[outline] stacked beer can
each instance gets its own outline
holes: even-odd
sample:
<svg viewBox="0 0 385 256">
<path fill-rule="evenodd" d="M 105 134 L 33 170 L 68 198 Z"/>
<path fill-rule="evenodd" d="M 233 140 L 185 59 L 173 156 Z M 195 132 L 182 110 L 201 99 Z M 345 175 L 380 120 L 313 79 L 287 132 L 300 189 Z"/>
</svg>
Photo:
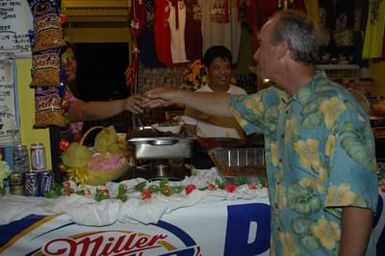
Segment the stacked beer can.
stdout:
<svg viewBox="0 0 385 256">
<path fill-rule="evenodd" d="M 25 194 L 28 196 L 45 196 L 43 195 L 54 187 L 54 179 L 53 175 L 51 171 L 47 170 L 47 166 L 45 156 L 45 149 L 43 143 L 35 143 L 30 146 L 31 165 L 31 169 L 27 172 L 25 172 L 24 185 Z"/>
<path fill-rule="evenodd" d="M 14 146 L 12 152 L 13 163 L 12 168 L 13 166 L 13 171 L 9 177 L 9 181 L 10 193 L 14 195 L 24 195 L 24 182 L 23 178 L 25 172 L 29 171 L 29 162 L 28 151 L 27 146 L 23 145 L 19 144 L 21 145 Z"/>
</svg>

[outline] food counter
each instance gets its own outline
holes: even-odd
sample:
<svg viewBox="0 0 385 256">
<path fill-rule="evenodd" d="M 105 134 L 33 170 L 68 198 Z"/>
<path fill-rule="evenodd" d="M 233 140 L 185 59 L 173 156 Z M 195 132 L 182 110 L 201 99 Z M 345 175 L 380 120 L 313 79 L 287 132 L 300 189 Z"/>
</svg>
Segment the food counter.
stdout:
<svg viewBox="0 0 385 256">
<path fill-rule="evenodd" d="M 105 185 L 112 195 L 108 200 L 96 201 L 93 196 L 86 196 L 75 193 L 70 195 L 52 199 L 40 197 L 28 197 L 8 195 L 0 198 L 0 255 L 241 255 L 269 255 L 270 223 L 270 208 L 267 195 L 267 189 L 261 186 L 251 187 L 247 184 L 239 186 L 234 190 L 216 189 L 211 191 L 196 189 L 189 193 L 185 192 L 168 196 L 157 193 L 151 200 L 144 200 L 139 192 L 131 191 L 127 202 L 113 199 L 117 188 L 115 183 Z M 196 184 L 198 188 L 209 180 L 214 180 L 218 177 L 215 170 L 206 170 L 187 178 L 181 184 Z M 122 181 L 129 189 L 141 183 L 142 179 Z M 95 192 L 90 185 L 91 195 Z"/>
<path fill-rule="evenodd" d="M 211 195 L 198 190 L 182 197 L 158 198 L 152 202 L 143 200 L 139 202 L 133 198 L 124 203 L 117 203 L 113 200 L 107 200 L 97 203 L 91 200 L 83 200 L 80 196 L 72 195 L 64 200 L 54 199 L 57 203 L 47 202 L 46 198 L 34 198 L 11 196 L 7 196 L 0 198 L 0 248 L 0 255 L 187 255 L 268 255 L 269 251 L 270 221 L 270 207 L 268 202 L 266 190 L 260 189 L 251 192 L 240 188 L 237 193 L 215 192 Z M 374 234 L 379 252 L 384 252 L 385 240 L 385 193 L 380 191 L 377 215 L 374 225 Z M 61 210 L 68 212 L 63 214 L 54 214 L 53 209 L 59 205 Z M 69 208 L 83 208 L 83 216 L 74 210 Z"/>
<path fill-rule="evenodd" d="M 136 223 L 125 223 L 117 222 L 112 225 L 99 227 L 79 225 L 70 220 L 65 215 L 51 216 L 29 216 L 7 225 L 0 226 L 0 254 L 9 255 L 33 255 L 40 252 L 44 255 L 118 255 L 168 255 L 268 255 L 269 243 L 269 235 L 270 209 L 266 198 L 255 200 L 245 201 L 221 202 L 202 204 L 177 210 L 170 214 L 166 214 L 158 223 L 145 225 Z"/>
</svg>

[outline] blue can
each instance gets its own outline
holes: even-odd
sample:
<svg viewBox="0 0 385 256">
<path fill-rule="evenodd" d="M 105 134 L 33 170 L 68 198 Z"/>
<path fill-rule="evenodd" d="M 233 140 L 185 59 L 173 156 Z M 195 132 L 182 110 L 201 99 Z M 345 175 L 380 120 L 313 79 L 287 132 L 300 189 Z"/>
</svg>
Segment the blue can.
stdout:
<svg viewBox="0 0 385 256">
<path fill-rule="evenodd" d="M 53 189 L 54 185 L 54 180 L 53 173 L 50 171 L 46 171 L 48 170 L 40 172 L 39 173 L 39 184 L 40 196 L 44 196 L 46 192 L 47 192 Z"/>
<path fill-rule="evenodd" d="M 40 195 L 39 186 L 38 174 L 35 172 L 25 172 L 25 183 L 24 181 L 25 189 L 25 194 L 28 196 L 38 196 Z"/>
</svg>

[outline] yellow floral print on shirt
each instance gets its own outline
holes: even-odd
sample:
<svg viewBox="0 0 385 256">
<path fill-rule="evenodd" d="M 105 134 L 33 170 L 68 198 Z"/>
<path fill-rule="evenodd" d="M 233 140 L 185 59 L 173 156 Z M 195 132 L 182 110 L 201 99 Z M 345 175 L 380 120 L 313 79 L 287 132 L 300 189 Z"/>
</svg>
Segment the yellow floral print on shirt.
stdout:
<svg viewBox="0 0 385 256">
<path fill-rule="evenodd" d="M 312 167 L 316 170 L 318 170 L 320 165 L 319 154 L 319 141 L 314 139 L 307 139 L 306 142 L 301 140 L 296 142 L 294 145 L 294 149 L 298 154 L 300 158 L 300 162 L 303 167 L 306 168 Z"/>
<path fill-rule="evenodd" d="M 350 189 L 350 185 L 346 183 L 341 183 L 338 187 L 334 186 L 330 186 L 328 189 L 327 205 L 350 205 L 354 202 L 356 198 L 356 194 L 351 191 Z"/>
<path fill-rule="evenodd" d="M 325 155 L 330 157 L 333 154 L 336 142 L 336 137 L 333 135 L 329 135 L 327 139 L 326 145 L 325 148 Z"/>
<path fill-rule="evenodd" d="M 320 219 L 319 219 L 317 223 L 313 224 L 311 227 L 312 233 L 313 233 L 315 237 L 317 237 L 322 245 L 323 246 L 330 250 L 336 249 L 337 245 L 337 241 L 339 240 L 340 236 L 340 232 L 341 232 L 338 224 L 334 221 L 327 221 L 326 219 L 322 218 Z"/>
<path fill-rule="evenodd" d="M 320 110 L 324 115 L 324 120 L 328 128 L 331 128 L 334 124 L 339 115 L 345 110 L 345 105 L 341 103 L 338 97 L 331 97 L 331 98 L 322 102 L 320 106 Z"/>
<path fill-rule="evenodd" d="M 278 162 L 278 145 L 277 141 L 275 141 L 271 143 L 271 156 L 272 164 L 273 166 L 277 166 Z"/>
<path fill-rule="evenodd" d="M 305 187 L 312 187 L 316 189 L 319 193 L 323 193 L 325 189 L 324 190 L 324 185 L 323 185 L 327 178 L 327 171 L 325 168 L 321 168 L 318 170 L 319 176 L 316 178 L 306 177 L 301 180 L 300 180 L 299 184 L 300 184 Z"/>
<path fill-rule="evenodd" d="M 295 241 L 291 234 L 287 233 L 280 233 L 280 237 L 279 238 L 282 244 L 282 246 L 283 256 L 287 256 L 296 255 L 298 251 Z"/>
<path fill-rule="evenodd" d="M 264 111 L 264 105 L 262 104 L 261 97 L 257 97 L 254 99 L 245 101 L 245 107 L 249 108 L 250 109 L 254 109 L 252 110 L 256 113 L 263 113 Z"/>
</svg>

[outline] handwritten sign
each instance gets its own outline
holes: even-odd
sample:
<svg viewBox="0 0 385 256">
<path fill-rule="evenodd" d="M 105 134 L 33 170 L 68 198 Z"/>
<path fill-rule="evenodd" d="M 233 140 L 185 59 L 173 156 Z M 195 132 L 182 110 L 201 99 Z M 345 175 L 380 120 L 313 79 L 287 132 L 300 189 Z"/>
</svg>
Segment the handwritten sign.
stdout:
<svg viewBox="0 0 385 256">
<path fill-rule="evenodd" d="M 0 54 L 0 146 L 9 146 L 14 144 L 19 137 L 18 128 L 18 117 L 17 104 L 16 85 L 14 77 L 15 75 L 15 65 L 14 58 L 9 54 Z"/>
<path fill-rule="evenodd" d="M 16 57 L 31 57 L 31 49 L 30 40 L 28 35 L 28 31 L 33 29 L 33 20 L 31 11 L 27 0 L 0 0 L 0 52 L 4 53 L 14 53 Z"/>
</svg>

